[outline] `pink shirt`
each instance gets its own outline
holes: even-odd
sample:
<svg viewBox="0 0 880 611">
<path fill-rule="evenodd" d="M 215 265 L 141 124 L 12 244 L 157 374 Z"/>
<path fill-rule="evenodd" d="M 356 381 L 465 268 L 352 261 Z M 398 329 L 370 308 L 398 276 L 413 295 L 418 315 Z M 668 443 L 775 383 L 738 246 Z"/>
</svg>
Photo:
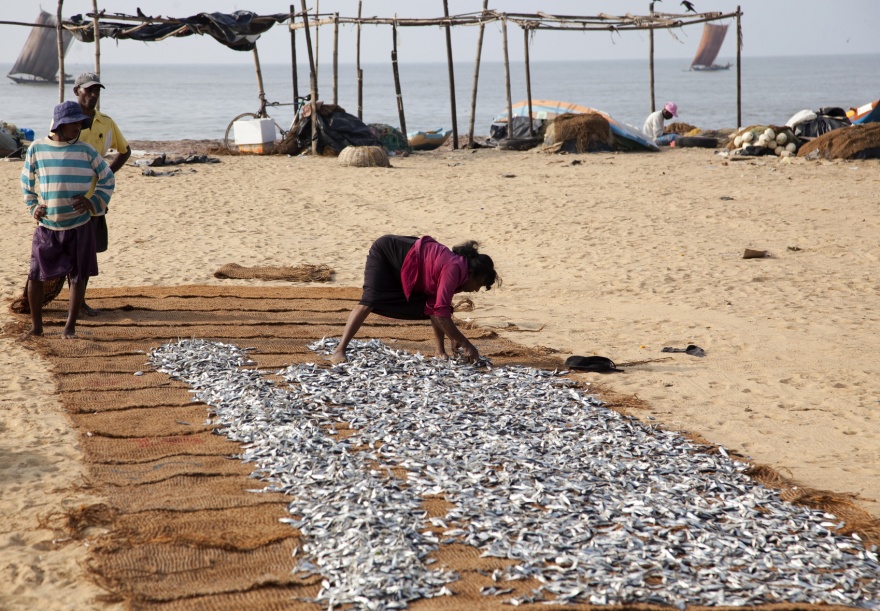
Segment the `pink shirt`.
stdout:
<svg viewBox="0 0 880 611">
<path fill-rule="evenodd" d="M 454 253 L 449 249 L 427 235 L 417 240 L 405 258 L 401 270 L 401 278 L 405 295 L 408 300 L 413 292 L 427 295 L 425 315 L 445 318 L 452 318 L 452 298 L 456 291 L 468 280 L 468 265 L 465 258 Z"/>
</svg>

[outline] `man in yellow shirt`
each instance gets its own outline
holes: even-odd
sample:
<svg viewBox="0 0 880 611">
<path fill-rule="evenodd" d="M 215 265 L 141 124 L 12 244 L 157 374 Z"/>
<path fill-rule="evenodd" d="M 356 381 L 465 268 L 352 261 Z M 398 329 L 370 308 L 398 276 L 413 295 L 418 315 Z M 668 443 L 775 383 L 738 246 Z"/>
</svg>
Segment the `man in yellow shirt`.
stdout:
<svg viewBox="0 0 880 611">
<path fill-rule="evenodd" d="M 81 130 L 80 140 L 92 146 L 104 159 L 114 174 L 124 165 L 131 155 L 131 147 L 112 118 L 98 110 L 102 85 L 98 74 L 89 72 L 81 74 L 76 78 L 73 90 L 84 114 L 92 118 L 91 127 Z M 103 214 L 92 216 L 91 220 L 95 231 L 97 252 L 105 252 L 108 247 L 108 233 L 106 219 Z M 94 316 L 99 313 L 90 307 L 83 299 L 82 308 L 88 316 Z M 108 155 L 111 149 L 118 151 L 112 156 Z M 87 198 L 93 191 L 95 186 L 94 182 Z"/>
</svg>

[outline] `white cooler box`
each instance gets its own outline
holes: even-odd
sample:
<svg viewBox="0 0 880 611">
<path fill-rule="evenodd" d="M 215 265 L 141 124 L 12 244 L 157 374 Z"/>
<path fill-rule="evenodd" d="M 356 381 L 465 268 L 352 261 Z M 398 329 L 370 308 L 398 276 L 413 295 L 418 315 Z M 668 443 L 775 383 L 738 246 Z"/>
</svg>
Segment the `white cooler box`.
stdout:
<svg viewBox="0 0 880 611">
<path fill-rule="evenodd" d="M 269 118 L 257 119 L 241 120 L 233 122 L 233 129 L 234 141 L 241 152 L 248 152 L 260 154 L 270 152 L 274 144 L 276 127 L 273 119 Z"/>
</svg>

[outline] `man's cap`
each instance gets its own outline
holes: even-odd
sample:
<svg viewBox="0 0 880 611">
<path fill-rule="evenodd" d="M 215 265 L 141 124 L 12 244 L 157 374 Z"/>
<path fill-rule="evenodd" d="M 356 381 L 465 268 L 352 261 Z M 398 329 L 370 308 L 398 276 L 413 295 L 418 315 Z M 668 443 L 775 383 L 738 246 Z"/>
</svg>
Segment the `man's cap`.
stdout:
<svg viewBox="0 0 880 611">
<path fill-rule="evenodd" d="M 89 128 L 92 122 L 92 118 L 85 114 L 77 101 L 66 101 L 55 106 L 51 131 L 55 132 L 63 125 L 72 123 L 81 122 L 83 130 Z"/>
<path fill-rule="evenodd" d="M 677 110 L 677 104 L 673 102 L 667 102 L 665 106 L 664 105 L 664 110 L 668 111 L 670 113 L 675 117 L 678 117 Z"/>
<path fill-rule="evenodd" d="M 75 80 L 74 88 L 88 88 L 98 84 L 101 88 L 105 88 L 100 81 L 100 77 L 94 72 L 81 73 Z"/>
</svg>

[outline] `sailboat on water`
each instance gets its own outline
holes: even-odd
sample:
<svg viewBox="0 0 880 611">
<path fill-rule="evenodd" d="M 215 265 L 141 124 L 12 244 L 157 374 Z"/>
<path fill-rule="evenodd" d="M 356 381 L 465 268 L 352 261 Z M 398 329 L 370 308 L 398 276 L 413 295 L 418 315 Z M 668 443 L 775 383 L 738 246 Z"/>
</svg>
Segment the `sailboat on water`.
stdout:
<svg viewBox="0 0 880 611">
<path fill-rule="evenodd" d="M 703 35 L 699 47 L 691 65 L 691 70 L 700 71 L 707 71 L 728 70 L 732 64 L 720 65 L 714 63 L 719 53 L 729 25 L 717 25 L 706 23 L 704 27 Z"/>
<path fill-rule="evenodd" d="M 36 21 L 37 26 L 33 27 L 28 38 L 13 67 L 6 76 L 18 84 L 58 84 L 59 59 L 56 32 L 54 28 L 56 21 L 54 16 L 42 10 Z M 62 34 L 63 48 L 65 55 L 74 37 L 65 29 Z M 65 75 L 65 82 L 72 82 L 71 75 Z M 38 26 L 53 26 L 51 27 L 36 27 Z"/>
</svg>

